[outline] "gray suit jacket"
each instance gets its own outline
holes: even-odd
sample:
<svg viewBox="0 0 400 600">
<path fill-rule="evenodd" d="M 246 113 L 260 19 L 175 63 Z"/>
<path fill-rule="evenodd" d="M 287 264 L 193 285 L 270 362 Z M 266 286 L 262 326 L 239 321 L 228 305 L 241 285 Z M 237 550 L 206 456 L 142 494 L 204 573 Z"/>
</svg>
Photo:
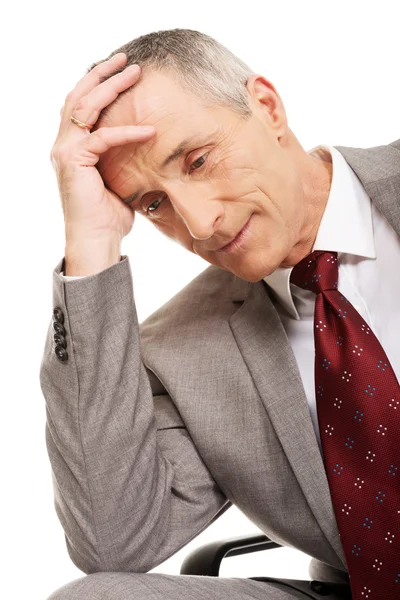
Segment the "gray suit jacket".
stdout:
<svg viewBox="0 0 400 600">
<path fill-rule="evenodd" d="M 53 308 L 59 307 L 63 316 L 68 357 L 64 362 L 56 355 L 52 322 L 48 329 L 39 379 L 46 402 L 46 441 L 52 468 L 56 510 L 65 532 L 68 551 L 75 565 L 84 572 L 109 571 L 147 572 L 160 564 L 195 537 L 234 504 L 271 539 L 312 556 L 309 576 L 326 581 L 346 581 L 346 564 L 333 511 L 328 484 L 295 357 L 264 281 L 249 283 L 220 268 L 211 265 L 139 326 L 135 307 L 132 277 L 128 256 L 123 256 L 120 262 L 94 276 L 68 281 L 62 280 L 63 259 L 53 271 Z M 361 181 L 376 206 L 400 236 L 400 139 L 391 144 L 368 149 L 337 147 Z"/>
</svg>

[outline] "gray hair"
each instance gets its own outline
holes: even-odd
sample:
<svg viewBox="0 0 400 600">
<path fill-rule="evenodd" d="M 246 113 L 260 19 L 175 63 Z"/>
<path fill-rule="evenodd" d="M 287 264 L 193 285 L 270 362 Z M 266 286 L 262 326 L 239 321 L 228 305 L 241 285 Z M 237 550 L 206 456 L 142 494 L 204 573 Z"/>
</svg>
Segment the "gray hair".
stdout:
<svg viewBox="0 0 400 600">
<path fill-rule="evenodd" d="M 115 73 L 120 72 L 132 64 L 139 64 L 143 72 L 146 69 L 170 72 L 185 89 L 202 100 L 206 106 L 213 106 L 220 105 L 229 107 L 245 119 L 252 115 L 249 103 L 249 97 L 246 87 L 247 80 L 254 72 L 240 59 L 220 43 L 208 35 L 195 30 L 187 29 L 171 29 L 149 33 L 139 37 L 125 44 L 110 54 L 107 59 L 120 52 L 124 52 L 127 56 L 127 63 Z M 114 103 L 102 111 L 103 113 L 120 99 L 125 94 L 131 90 L 133 86 L 120 94 Z M 92 70 L 96 65 L 103 61 L 99 61 L 91 66 L 88 71 Z"/>
</svg>

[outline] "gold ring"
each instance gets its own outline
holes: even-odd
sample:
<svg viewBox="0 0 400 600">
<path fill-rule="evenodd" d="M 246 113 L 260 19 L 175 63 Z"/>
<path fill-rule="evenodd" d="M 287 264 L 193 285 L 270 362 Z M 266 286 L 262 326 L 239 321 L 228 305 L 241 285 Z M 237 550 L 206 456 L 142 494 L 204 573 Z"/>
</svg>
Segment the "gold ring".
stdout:
<svg viewBox="0 0 400 600">
<path fill-rule="evenodd" d="M 87 124 L 78 120 L 74 117 L 71 114 L 70 119 L 74 124 L 75 124 L 84 129 L 89 129 L 93 127 L 93 125 Z"/>
</svg>

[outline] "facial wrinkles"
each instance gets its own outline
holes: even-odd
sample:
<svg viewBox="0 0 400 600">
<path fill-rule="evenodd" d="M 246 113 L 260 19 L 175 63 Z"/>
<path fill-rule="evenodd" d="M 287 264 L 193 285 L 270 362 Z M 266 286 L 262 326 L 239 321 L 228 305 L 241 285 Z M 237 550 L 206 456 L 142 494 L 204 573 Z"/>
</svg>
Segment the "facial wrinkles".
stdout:
<svg viewBox="0 0 400 600">
<path fill-rule="evenodd" d="M 175 123 L 168 123 L 164 130 L 157 133 L 157 140 L 158 148 L 156 151 L 156 142 L 151 139 L 148 142 L 153 142 L 148 148 L 143 146 L 143 154 L 142 149 L 135 145 L 127 156 L 120 156 L 121 163 L 117 172 L 111 175 L 108 181 L 109 183 L 116 182 L 115 190 L 124 188 L 125 185 L 127 191 L 122 194 L 123 196 L 132 195 L 134 189 L 141 187 L 138 181 L 128 189 L 127 185 L 131 179 L 141 179 L 146 183 L 142 186 L 149 192 L 161 189 L 162 185 L 160 181 L 173 179 L 177 177 L 180 178 L 183 172 L 182 165 L 183 159 L 181 156 L 177 162 L 171 164 L 163 174 L 158 169 L 158 165 L 167 154 L 169 154 L 179 141 L 185 137 L 183 130 L 186 130 L 186 137 L 190 135 L 187 129 L 182 127 L 182 134 L 176 133 L 176 127 Z M 161 146 L 164 137 L 168 139 L 169 135 L 173 142 L 166 143 Z M 104 171 L 105 177 L 110 168 L 108 164 Z M 146 159 L 151 151 L 153 154 L 147 161 Z M 189 151 L 192 152 L 196 149 L 194 145 Z M 159 121 L 166 118 L 164 115 Z M 192 134 L 196 135 L 195 129 Z M 172 131 L 175 135 L 170 135 Z"/>
</svg>

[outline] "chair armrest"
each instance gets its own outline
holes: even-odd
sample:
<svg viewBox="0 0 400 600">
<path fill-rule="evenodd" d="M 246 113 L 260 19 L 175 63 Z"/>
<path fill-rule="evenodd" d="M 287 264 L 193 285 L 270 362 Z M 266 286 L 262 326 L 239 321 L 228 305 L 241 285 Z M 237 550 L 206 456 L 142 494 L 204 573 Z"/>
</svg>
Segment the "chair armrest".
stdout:
<svg viewBox="0 0 400 600">
<path fill-rule="evenodd" d="M 218 576 L 221 563 L 223 559 L 228 556 L 232 556 L 281 547 L 281 545 L 272 541 L 264 534 L 258 534 L 250 536 L 247 535 L 234 537 L 205 544 L 193 550 L 184 560 L 181 567 L 180 574 L 193 575 Z"/>
</svg>

